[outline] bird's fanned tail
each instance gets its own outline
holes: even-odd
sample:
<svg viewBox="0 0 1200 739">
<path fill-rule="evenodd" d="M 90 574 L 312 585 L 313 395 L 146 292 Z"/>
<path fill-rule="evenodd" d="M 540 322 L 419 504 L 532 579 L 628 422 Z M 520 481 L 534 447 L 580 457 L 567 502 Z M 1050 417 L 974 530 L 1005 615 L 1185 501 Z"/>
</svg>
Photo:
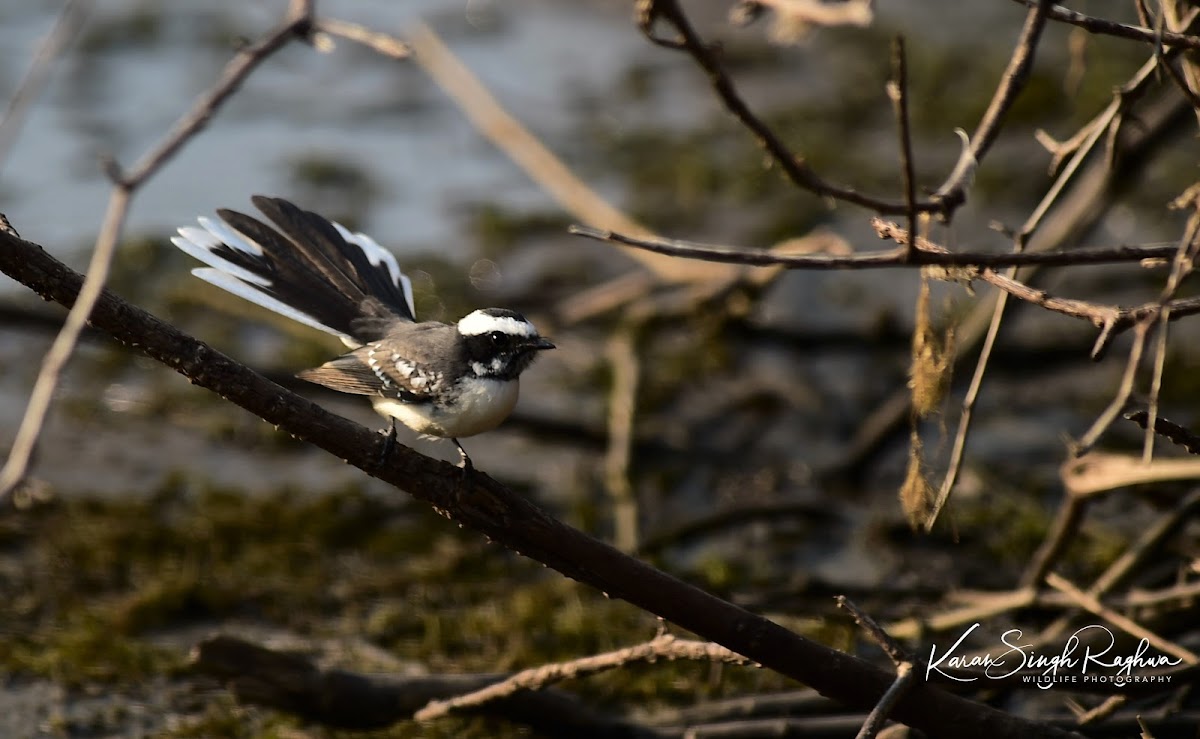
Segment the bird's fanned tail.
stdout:
<svg viewBox="0 0 1200 739">
<path fill-rule="evenodd" d="M 352 347 L 380 339 L 396 321 L 415 321 L 411 281 L 401 271 L 393 255 L 364 234 L 353 232 L 316 214 L 300 209 L 284 199 L 255 196 L 252 201 L 276 227 L 233 210 L 218 210 L 219 219 L 199 218 L 200 227 L 183 227 L 172 241 L 178 248 L 211 266 L 194 270 L 195 275 L 227 291 L 291 319 L 335 335 Z"/>
</svg>

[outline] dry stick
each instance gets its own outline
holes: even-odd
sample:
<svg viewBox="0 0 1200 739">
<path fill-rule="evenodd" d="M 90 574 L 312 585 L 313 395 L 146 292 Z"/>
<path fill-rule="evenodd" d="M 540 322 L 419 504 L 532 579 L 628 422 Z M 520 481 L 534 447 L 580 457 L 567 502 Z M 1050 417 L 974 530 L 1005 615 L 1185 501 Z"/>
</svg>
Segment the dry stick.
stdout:
<svg viewBox="0 0 1200 739">
<path fill-rule="evenodd" d="M 1032 589 L 1023 589 L 1005 593 L 983 594 L 979 603 L 946 611 L 924 618 L 911 617 L 888 624 L 885 628 L 896 637 L 913 640 L 924 638 L 931 634 L 959 630 L 964 626 L 992 619 L 1014 611 L 1028 608 L 1066 610 L 1073 614 L 1078 611 L 1078 601 L 1064 594 L 1055 592 L 1037 592 Z M 1113 606 L 1123 608 L 1150 607 L 1171 604 L 1182 614 L 1200 594 L 1200 583 L 1192 583 L 1151 591 L 1139 591 L 1111 601 Z M 1036 638 L 1029 648 L 1039 652 L 1063 633 L 1063 629 L 1071 623 L 1070 615 L 1064 615 Z M 1195 681 L 1200 674 L 1193 666 L 1165 671 L 1176 680 Z M 946 671 L 956 678 L 975 676 L 984 677 L 984 672 L 964 669 Z M 1020 688 L 1024 673 L 1015 673 L 1004 686 Z M 1115 692 L 1111 690 L 1088 687 L 1085 692 L 1098 693 Z M 1027 674 L 1034 674 L 1041 671 L 1033 669 Z"/>
<path fill-rule="evenodd" d="M 1039 226 L 1027 251 L 1040 252 L 1051 246 L 1069 242 L 1079 233 L 1091 227 L 1099 218 L 1101 203 L 1112 198 L 1114 178 L 1121 175 L 1132 177 L 1135 170 L 1149 160 L 1145 153 L 1153 141 L 1159 140 L 1183 112 L 1182 101 L 1166 98 L 1155 103 L 1142 117 L 1143 126 L 1123 131 L 1125 138 L 1121 142 L 1121 151 L 1129 155 L 1118 159 L 1119 167 L 1116 171 L 1106 162 L 1094 159 L 1069 191 L 1056 184 L 1038 209 L 1048 216 L 1051 193 L 1058 204 L 1054 218 Z M 840 474 L 860 467 L 860 463 L 883 443 L 906 417 L 908 410 L 907 387 L 893 393 L 864 421 L 841 460 L 831 467 L 831 473 Z M 983 337 L 995 315 L 994 307 L 981 303 L 958 324 L 956 354 L 960 358 Z M 1110 109 L 1116 109 L 1130 92 L 1144 87 L 1154 79 L 1147 64 L 1115 97 Z M 1098 342 L 1097 350 L 1103 351 L 1104 345 Z"/>
<path fill-rule="evenodd" d="M 897 35 L 893 42 L 892 52 L 893 80 L 889 81 L 886 87 L 887 93 L 893 104 L 897 123 L 901 167 L 906 206 L 907 227 L 910 234 L 918 234 L 913 156 L 908 105 L 906 52 L 904 37 Z M 905 257 L 911 261 L 917 249 L 917 239 L 911 239 Z"/>
<path fill-rule="evenodd" d="M 1168 481 L 1193 481 L 1200 477 L 1200 460 L 1192 458 L 1171 458 L 1155 460 L 1148 464 L 1142 462 L 1141 457 L 1122 453 L 1093 453 L 1070 460 L 1060 468 L 1060 475 L 1063 486 L 1070 495 L 1088 497 L 1122 487 L 1153 484 Z"/>
<path fill-rule="evenodd" d="M 61 10 L 53 28 L 41 42 L 26 72 L 0 118 L 0 163 L 5 160 L 11 146 L 16 140 L 28 109 L 45 84 L 52 64 L 62 53 L 82 26 L 91 5 L 90 0 L 68 0 Z"/>
<path fill-rule="evenodd" d="M 926 531 L 931 531 L 952 493 L 963 463 L 975 405 L 1007 307 L 1008 292 L 997 297 L 980 354 L 977 359 L 971 382 L 963 398 L 960 415 L 945 474 L 932 510 L 925 524 Z M 1125 98 L 1117 94 L 1106 110 L 1082 130 L 1090 130 L 1087 136 L 1080 138 L 1066 167 L 1060 172 L 1055 181 L 1018 233 L 1014 254 L 1024 253 L 1028 241 L 1079 169 L 1123 105 Z M 1125 88 L 1140 87 L 1149 78 L 1151 67 L 1148 62 Z M 1115 328 L 1115 319 L 1106 319 L 1100 324 L 1104 330 L 1103 336 L 1111 334 Z M 1006 277 L 1013 280 L 1017 277 L 1016 264 L 1007 271 Z"/>
<path fill-rule="evenodd" d="M 201 97 L 187 114 L 177 122 L 165 140 L 145 155 L 129 174 L 120 173 L 113 164 L 107 169 L 114 186 L 81 291 L 62 328 L 46 355 L 30 396 L 30 400 L 5 465 L 0 471 L 0 499 L 8 495 L 25 476 L 61 373 L 70 357 L 91 311 L 102 293 L 133 193 L 177 152 L 181 147 L 204 127 L 209 119 L 257 65 L 296 36 L 309 30 L 311 15 L 310 3 L 292 0 L 284 24 L 241 52 L 226 66 L 216 85 Z"/>
<path fill-rule="evenodd" d="M 269 381 L 218 352 L 106 292 L 97 303 L 90 320 L 95 327 L 128 344 L 294 436 L 311 443 L 430 504 L 454 520 L 515 551 L 723 646 L 782 674 L 809 685 L 838 702 L 867 711 L 893 682 L 890 675 L 866 662 L 806 639 L 764 618 L 685 583 L 552 518 L 524 496 L 515 493 L 479 471 L 465 483 L 455 467 L 401 446 L 394 447 L 385 465 L 379 463 L 385 439 L 373 431 L 335 415 Z M 964 699 L 919 682 L 896 704 L 893 717 L 935 736 L 957 736 L 963 724 L 972 726 L 977 739 L 1029 739 L 1068 736 L 1062 731 Z M 68 305 L 76 300 L 83 279 L 36 246 L 0 232 L 0 270 L 49 299 Z"/>
<path fill-rule="evenodd" d="M 1077 605 L 1134 637 L 1144 640 L 1159 651 L 1173 656 L 1189 665 L 1200 663 L 1200 656 L 1183 647 L 1161 637 L 1137 623 L 1105 606 L 1097 599 L 1089 595 L 1055 572 L 1048 572 L 1045 579 L 1047 584 L 1076 601 Z"/>
<path fill-rule="evenodd" d="M 908 657 L 903 649 L 872 617 L 842 594 L 835 598 L 838 606 L 848 611 L 855 621 L 888 656 L 893 662 L 896 668 L 896 676 L 892 684 L 872 709 L 857 735 L 857 739 L 871 739 L 877 735 L 896 703 L 913 684 L 915 673 L 913 660 Z"/>
<path fill-rule="evenodd" d="M 1107 35 L 1155 44 L 1161 41 L 1169 45 L 1192 49 L 1200 49 L 1200 36 L 1164 31 L 1161 35 L 1152 28 L 1134 26 L 1083 14 L 1058 5 L 1051 5 L 1048 9 L 1048 19 L 1077 26 L 1092 33 Z M 1030 6 L 1034 5 L 1034 0 L 1013 0 L 1019 4 Z"/>
<path fill-rule="evenodd" d="M 452 697 L 493 684 L 505 675 L 479 674 L 366 674 L 319 666 L 299 655 L 274 651 L 231 636 L 215 636 L 196 644 L 190 652 L 189 671 L 219 679 L 239 703 L 270 707 L 328 727 L 357 730 L 384 729 L 411 719 L 413 713 L 435 699 Z M 598 713 L 571 694 L 551 688 L 534 693 L 525 693 L 483 707 L 481 714 L 524 724 L 537 735 L 586 737 L 590 739 L 666 739 L 660 732 L 620 718 L 610 712 Z"/>
<path fill-rule="evenodd" d="M 487 703 L 508 697 L 522 691 L 540 690 L 564 680 L 583 678 L 638 662 L 654 662 L 661 659 L 670 660 L 682 659 L 744 665 L 750 662 L 747 658 L 711 642 L 678 639 L 670 634 L 662 634 L 646 643 L 566 662 L 548 664 L 518 672 L 510 677 L 481 689 L 446 700 L 434 700 L 414 714 L 413 718 L 418 721 L 431 721 L 468 708 L 476 708 Z"/>
<path fill-rule="evenodd" d="M 1035 265 L 1051 267 L 1106 264 L 1168 258 L 1176 253 L 1177 245 L 1092 247 L 1074 250 L 1007 253 L 983 252 L 952 252 L 921 236 L 909 261 L 907 231 L 884 219 L 872 218 L 871 223 L 880 237 L 896 241 L 907 248 L 846 254 L 792 254 L 656 237 L 644 237 L 608 230 L 576 225 L 569 227 L 569 233 L 587 238 L 615 242 L 639 249 L 681 258 L 761 267 L 774 266 L 802 270 L 853 270 L 899 268 L 911 266 L 980 267 L 1024 266 Z"/>
<path fill-rule="evenodd" d="M 842 594 L 834 598 L 838 606 L 849 612 L 855 622 L 888 656 L 897 667 L 906 662 L 910 662 L 910 658 L 896 640 L 868 614 L 857 606 L 853 601 Z"/>
<path fill-rule="evenodd" d="M 635 320 L 617 328 L 610 337 L 606 354 L 613 373 L 609 396 L 607 446 L 604 462 L 605 470 L 605 484 L 613 504 L 614 542 L 619 550 L 630 553 L 637 551 L 640 537 L 638 503 L 630 479 L 630 468 L 634 438 L 638 388 L 641 371 L 636 345 L 644 326 L 644 322 Z"/>
<path fill-rule="evenodd" d="M 1124 695 L 1112 695 L 1095 707 L 1078 714 L 1077 719 L 1078 724 L 1082 726 L 1100 721 L 1109 718 L 1116 710 L 1120 708 L 1128 702 L 1128 696 Z"/>
<path fill-rule="evenodd" d="M 956 431 L 947 465 L 947 470 L 944 475 L 936 497 L 923 526 L 926 532 L 931 532 L 945 507 L 956 484 L 965 456 L 965 449 L 973 416 L 973 410 L 982 387 L 982 383 L 991 357 L 1007 305 L 1009 293 L 1001 292 L 994 303 L 993 312 L 969 386 L 963 397 Z M 1009 276 L 1015 275 L 1016 267 L 1009 270 Z"/>
<path fill-rule="evenodd" d="M 882 728 L 895 704 L 913 684 L 918 673 L 911 662 L 903 662 L 896 666 L 896 677 L 894 681 L 870 713 L 857 734 L 855 739 L 874 739 Z"/>
<path fill-rule="evenodd" d="M 1067 494 L 1058 510 L 1054 523 L 1032 558 L 1019 582 L 1020 588 L 1036 589 L 1065 550 L 1077 532 L 1086 514 L 1090 498 Z"/>
<path fill-rule="evenodd" d="M 653 233 L 609 204 L 577 178 L 568 168 L 518 121 L 502 107 L 478 79 L 445 45 L 432 29 L 419 24 L 410 35 L 410 43 L 416 62 L 453 100 L 481 133 L 501 149 L 569 212 L 581 215 L 587 222 L 642 234 Z"/>
<path fill-rule="evenodd" d="M 903 639 L 917 639 L 928 633 L 939 633 L 956 629 L 968 624 L 984 621 L 1015 610 L 1031 607 L 1040 603 L 1038 594 L 1034 589 L 1026 588 L 1003 593 L 991 594 L 980 602 L 921 617 L 911 617 L 890 623 L 886 627 L 887 633 Z"/>
<path fill-rule="evenodd" d="M 1125 415 L 1127 419 L 1132 421 L 1144 429 L 1153 429 L 1154 433 L 1162 436 L 1175 444 L 1184 448 L 1189 454 L 1196 455 L 1200 454 L 1200 435 L 1195 434 L 1187 428 L 1162 417 L 1156 417 L 1152 424 L 1149 419 L 1148 411 L 1136 411 Z"/>
<path fill-rule="evenodd" d="M 1141 563 L 1159 549 L 1166 540 L 1177 532 L 1200 508 L 1200 489 L 1194 491 L 1173 511 L 1148 530 L 1114 562 L 1104 572 L 1086 591 L 1090 598 L 1098 600 L 1127 580 Z M 1070 617 L 1065 616 L 1059 618 L 1044 629 L 1038 639 L 1039 643 L 1047 643 L 1064 633 L 1070 623 Z M 1023 582 L 1039 583 L 1048 570 L 1044 569 L 1039 573 L 1033 573 L 1023 578 Z"/>
<path fill-rule="evenodd" d="M 793 184 L 816 195 L 859 205 L 884 214 L 897 215 L 906 213 L 910 207 L 906 202 L 879 198 L 862 194 L 853 189 L 831 184 L 816 174 L 803 157 L 792 151 L 763 120 L 753 113 L 738 92 L 732 80 L 718 59 L 715 50 L 700 37 L 676 0 L 650 0 L 648 9 L 640 15 L 642 30 L 651 41 L 667 47 L 686 51 L 705 72 L 714 91 L 725 107 L 752 135 Z M 664 40 L 654 34 L 653 23 L 655 19 L 665 19 L 680 35 L 680 40 Z M 923 201 L 915 207 L 922 212 L 940 211 L 944 208 L 941 202 Z"/>
<path fill-rule="evenodd" d="M 1200 99 L 1196 94 L 1200 87 L 1200 70 L 1196 65 L 1192 55 L 1180 55 L 1181 72 L 1168 64 L 1168 72 L 1172 78 L 1192 104 L 1195 115 L 1200 122 Z M 1163 26 L 1169 24 L 1173 32 L 1182 32 L 1189 30 L 1200 16 L 1200 8 L 1191 7 L 1187 14 L 1181 17 L 1182 3 L 1171 3 L 1163 2 L 1161 9 L 1159 27 L 1157 31 L 1160 38 L 1165 32 Z M 1165 56 L 1162 50 L 1162 42 L 1155 44 L 1156 56 Z"/>
<path fill-rule="evenodd" d="M 351 22 L 330 18 L 321 18 L 314 21 L 313 30 L 335 36 L 341 37 L 366 47 L 380 54 L 396 60 L 407 60 L 411 54 L 411 50 L 408 45 L 394 36 L 371 29 Z"/>
<path fill-rule="evenodd" d="M 1160 60 L 1160 65 L 1164 68 L 1180 90 L 1190 102 L 1193 108 L 1200 112 L 1200 96 L 1194 91 L 1185 78 L 1183 73 L 1176 69 L 1175 66 L 1165 59 L 1165 56 L 1158 52 L 1158 57 Z"/>
<path fill-rule="evenodd" d="M 977 165 L 982 160 L 999 135 L 1005 116 L 1016 100 L 1029 78 L 1039 40 L 1045 25 L 1047 9 L 1050 5 L 1049 0 L 1039 0 L 1028 13 L 1016 46 L 986 111 L 972 136 L 964 157 L 969 156 Z M 941 214 L 948 219 L 966 199 L 966 190 L 974 173 L 974 167 L 956 167 L 949 178 L 939 187 L 935 197 L 942 205 Z"/>
<path fill-rule="evenodd" d="M 1127 360 L 1125 370 L 1116 395 L 1084 435 L 1075 443 L 1072 451 L 1075 456 L 1081 456 L 1092 448 L 1099 438 L 1120 414 L 1133 391 L 1138 367 L 1150 332 L 1155 327 L 1153 321 L 1138 321 L 1135 325 L 1135 336 Z"/>
<path fill-rule="evenodd" d="M 1155 437 L 1155 429 L 1158 412 L 1158 404 L 1162 378 L 1165 366 L 1171 308 L 1169 304 L 1183 280 L 1192 271 L 1198 245 L 1197 236 L 1200 232 L 1200 214 L 1194 213 L 1189 219 L 1185 233 L 1180 242 L 1167 279 L 1159 299 L 1160 311 L 1152 318 L 1160 324 L 1148 406 L 1143 447 L 1143 462 L 1148 464 L 1152 460 Z"/>
<path fill-rule="evenodd" d="M 1157 420 L 1162 380 L 1165 370 L 1170 321 L 1170 306 L 1164 306 L 1160 314 L 1160 322 L 1152 371 L 1151 385 L 1147 410 L 1147 420 L 1143 442 L 1142 463 L 1149 465 L 1153 459 Z"/>
</svg>

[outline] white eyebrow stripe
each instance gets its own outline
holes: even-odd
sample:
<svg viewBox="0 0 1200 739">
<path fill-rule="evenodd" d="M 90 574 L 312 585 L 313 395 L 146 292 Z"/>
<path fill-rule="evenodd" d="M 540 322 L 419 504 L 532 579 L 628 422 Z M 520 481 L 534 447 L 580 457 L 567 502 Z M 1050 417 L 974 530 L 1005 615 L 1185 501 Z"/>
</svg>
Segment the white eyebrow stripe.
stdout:
<svg viewBox="0 0 1200 739">
<path fill-rule="evenodd" d="M 481 335 L 497 331 L 511 335 L 530 337 L 535 337 L 539 335 L 537 330 L 530 322 L 507 316 L 493 316 L 478 310 L 469 314 L 458 322 L 457 327 L 459 332 L 465 336 L 472 336 Z"/>
</svg>

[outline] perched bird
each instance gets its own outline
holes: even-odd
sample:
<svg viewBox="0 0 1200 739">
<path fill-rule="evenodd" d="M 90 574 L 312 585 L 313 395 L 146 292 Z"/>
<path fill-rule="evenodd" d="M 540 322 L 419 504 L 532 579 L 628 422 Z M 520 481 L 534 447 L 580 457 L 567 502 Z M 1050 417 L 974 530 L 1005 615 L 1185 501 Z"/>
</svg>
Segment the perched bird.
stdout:
<svg viewBox="0 0 1200 739">
<path fill-rule="evenodd" d="M 519 378 L 542 350 L 555 348 L 522 314 L 502 308 L 477 309 L 454 324 L 416 321 L 411 281 L 402 273 L 393 255 L 369 237 L 280 199 L 254 195 L 252 201 L 274 226 L 233 210 L 218 209 L 219 220 L 199 217 L 199 227 L 181 226 L 172 244 L 210 266 L 193 270 L 194 275 L 229 292 L 296 321 L 339 337 L 352 351 L 315 368 L 300 372 L 297 377 L 345 393 L 369 396 L 376 411 L 390 419 L 387 451 L 394 442 L 397 420 L 420 434 L 451 439 L 460 452 L 463 468 L 471 468 L 471 460 L 458 440 L 496 428 L 511 412 L 518 398 Z"/>
</svg>

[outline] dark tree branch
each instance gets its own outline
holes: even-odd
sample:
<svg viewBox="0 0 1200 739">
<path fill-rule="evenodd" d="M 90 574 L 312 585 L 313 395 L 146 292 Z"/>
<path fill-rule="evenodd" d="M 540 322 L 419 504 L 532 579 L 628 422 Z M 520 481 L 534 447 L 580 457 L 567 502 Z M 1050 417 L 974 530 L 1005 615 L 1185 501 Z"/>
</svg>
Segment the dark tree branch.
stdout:
<svg viewBox="0 0 1200 739">
<path fill-rule="evenodd" d="M 787 269 L 837 270 L 898 268 L 913 265 L 933 265 L 950 267 L 1055 266 L 1069 266 L 1141 261 L 1147 259 L 1162 259 L 1174 256 L 1177 250 L 1176 245 L 1101 247 L 1060 251 L 988 253 L 980 252 L 950 252 L 924 239 L 918 239 L 918 245 L 910 257 L 907 248 L 864 252 L 846 255 L 789 254 L 655 237 L 639 237 L 577 225 L 568 228 L 572 234 L 603 241 L 610 241 L 662 254 L 684 258 L 756 266 L 780 265 Z M 881 237 L 895 240 L 903 245 L 908 243 L 907 231 L 881 219 L 874 219 L 872 223 Z"/>
<path fill-rule="evenodd" d="M 917 206 L 915 190 L 915 177 L 909 113 L 906 48 L 903 36 L 897 36 L 893 42 L 892 55 L 893 79 L 887 84 L 887 93 L 893 104 L 898 129 L 900 159 L 906 207 L 907 230 L 911 234 L 917 234 Z M 911 259 L 917 249 L 917 240 L 913 239 L 909 242 L 906 259 Z"/>
<path fill-rule="evenodd" d="M 866 662 L 801 637 L 774 623 L 683 582 L 558 521 L 533 504 L 481 472 L 464 481 L 459 469 L 401 446 L 395 448 L 384 466 L 377 464 L 385 441 L 380 435 L 336 415 L 284 389 L 184 333 L 106 291 L 101 294 L 91 315 L 91 324 L 292 435 L 309 442 L 432 505 L 447 516 L 505 546 L 614 597 L 622 599 L 798 681 L 845 705 L 865 710 L 875 705 L 893 681 L 890 674 Z M 964 699 L 923 683 L 915 685 L 896 703 L 892 717 L 935 736 L 959 736 L 962 726 L 971 726 L 978 738 L 1008 737 L 1025 739 L 1066 736 L 1065 732 Z M 0 233 L 0 270 L 44 297 L 71 306 L 84 280 L 34 244 Z"/>
<path fill-rule="evenodd" d="M 1088 15 L 1057 5 L 1050 5 L 1047 11 L 1047 17 L 1052 20 L 1077 26 L 1091 33 L 1107 35 L 1154 44 L 1162 44 L 1200 50 L 1200 36 L 1166 31 L 1160 32 L 1154 29 L 1130 25 Z M 1033 7 L 1035 0 L 1014 0 L 1015 3 Z"/>
<path fill-rule="evenodd" d="M 1046 11 L 1050 4 L 1047 0 L 1039 0 L 1028 12 L 1020 37 L 987 110 L 971 138 L 967 153 L 976 164 L 982 160 L 999 135 L 1005 116 L 1028 81 L 1036 50 L 1046 19 Z M 939 188 L 936 198 L 941 207 L 941 214 L 948 219 L 966 199 L 966 189 L 974 173 L 972 168 L 956 167 L 950 178 Z"/>
<path fill-rule="evenodd" d="M 275 708 L 327 726 L 357 730 L 385 728 L 413 718 L 413 714 L 430 701 L 449 698 L 493 684 L 505 675 L 368 675 L 333 669 L 322 669 L 303 657 L 271 650 L 233 637 L 220 636 L 205 640 L 193 648 L 190 662 L 193 671 L 221 680 L 240 702 Z M 588 739 L 653 739 L 663 736 L 657 731 L 606 715 L 596 714 L 567 692 L 550 689 L 512 694 L 475 708 L 474 712 L 516 721 L 548 735 L 582 737 Z"/>
<path fill-rule="evenodd" d="M 862 194 L 853 189 L 831 184 L 816 174 L 804 158 L 791 150 L 762 119 L 752 112 L 737 90 L 732 80 L 722 65 L 714 48 L 700 37 L 676 0 L 652 0 L 642 11 L 639 24 L 650 40 L 657 44 L 687 52 L 705 72 L 715 92 L 728 111 L 751 133 L 793 184 L 816 195 L 840 200 L 862 206 L 883 214 L 898 215 L 908 212 L 910 208 L 906 201 L 885 199 Z M 663 39 L 653 33 L 654 20 L 664 20 L 679 33 L 679 39 Z M 923 201 L 914 207 L 920 212 L 941 211 L 943 206 L 941 202 Z"/>
</svg>

